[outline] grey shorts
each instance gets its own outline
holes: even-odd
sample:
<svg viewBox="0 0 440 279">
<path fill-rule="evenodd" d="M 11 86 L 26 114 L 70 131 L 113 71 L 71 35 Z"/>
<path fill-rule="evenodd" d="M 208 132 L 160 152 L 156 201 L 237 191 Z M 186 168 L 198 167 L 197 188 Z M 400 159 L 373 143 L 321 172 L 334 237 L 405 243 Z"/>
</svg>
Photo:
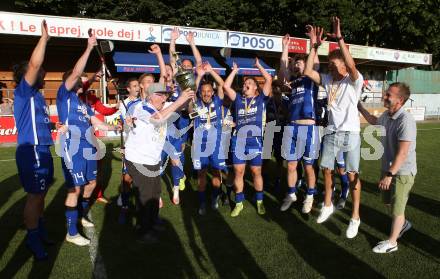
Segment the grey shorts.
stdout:
<svg viewBox="0 0 440 279">
<path fill-rule="evenodd" d="M 337 159 L 339 153 L 342 151 L 345 163 L 345 168 L 346 172 L 359 172 L 360 150 L 361 141 L 359 132 L 339 131 L 328 134 L 323 136 L 323 145 L 322 149 L 320 167 L 328 169 L 333 170 L 335 165 L 335 159 Z"/>
</svg>

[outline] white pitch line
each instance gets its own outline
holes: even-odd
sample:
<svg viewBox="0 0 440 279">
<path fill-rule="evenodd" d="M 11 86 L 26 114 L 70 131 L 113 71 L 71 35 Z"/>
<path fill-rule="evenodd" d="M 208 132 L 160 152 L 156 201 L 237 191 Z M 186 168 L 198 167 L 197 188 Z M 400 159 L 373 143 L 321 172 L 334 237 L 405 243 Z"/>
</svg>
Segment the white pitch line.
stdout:
<svg viewBox="0 0 440 279">
<path fill-rule="evenodd" d="M 93 268 L 93 278 L 100 279 L 106 279 L 107 277 L 106 269 L 101 256 L 99 252 L 98 245 L 99 240 L 95 231 L 94 227 L 87 227 L 89 228 L 84 228 L 85 230 L 86 235 L 90 240 L 89 250 L 90 258 Z"/>
<path fill-rule="evenodd" d="M 14 161 L 17 159 L 3 159 L 5 160 L 0 160 L 0 162 L 5 162 Z"/>
</svg>

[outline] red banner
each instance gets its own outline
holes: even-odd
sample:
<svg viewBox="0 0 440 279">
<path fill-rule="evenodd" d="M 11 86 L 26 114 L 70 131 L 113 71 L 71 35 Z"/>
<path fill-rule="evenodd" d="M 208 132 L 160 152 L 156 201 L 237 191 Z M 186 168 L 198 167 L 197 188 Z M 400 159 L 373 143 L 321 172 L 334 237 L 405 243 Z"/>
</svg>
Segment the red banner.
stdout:
<svg viewBox="0 0 440 279">
<path fill-rule="evenodd" d="M 304 39 L 296 38 L 290 38 L 289 45 L 289 53 L 302 53 L 306 54 L 307 52 L 307 46 L 308 40 Z"/>
<path fill-rule="evenodd" d="M 339 49 L 339 46 L 337 42 L 329 42 L 329 53 L 334 50 Z M 346 44 L 346 45 L 349 50 L 349 44 Z"/>
<path fill-rule="evenodd" d="M 17 129 L 15 125 L 15 120 L 13 116 L 0 116 L 0 143 L 16 143 L 17 141 Z M 97 131 L 96 136 L 99 137 L 104 137 L 106 136 L 106 132 L 104 131 Z M 50 116 L 50 121 L 54 123 L 58 122 L 58 116 Z M 56 130 L 52 130 L 52 137 L 55 141 L 57 134 Z M 104 116 L 100 115 L 97 112 L 96 117 L 103 121 L 104 120 Z"/>
</svg>

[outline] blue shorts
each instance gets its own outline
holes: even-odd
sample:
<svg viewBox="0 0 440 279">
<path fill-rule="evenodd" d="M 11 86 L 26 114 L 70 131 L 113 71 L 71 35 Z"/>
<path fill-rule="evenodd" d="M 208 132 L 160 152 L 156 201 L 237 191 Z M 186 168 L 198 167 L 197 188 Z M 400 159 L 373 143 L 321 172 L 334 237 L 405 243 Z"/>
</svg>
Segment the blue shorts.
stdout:
<svg viewBox="0 0 440 279">
<path fill-rule="evenodd" d="M 242 138 L 238 139 L 237 136 L 233 136 L 231 141 L 232 161 L 233 164 L 246 164 L 248 161 L 250 166 L 262 166 L 262 141 L 263 143 L 262 137 Z"/>
<path fill-rule="evenodd" d="M 50 146 L 46 145 L 18 145 L 16 151 L 16 162 L 19 176 L 25 192 L 35 194 L 46 193 L 53 180 L 53 160 L 50 151 Z"/>
<path fill-rule="evenodd" d="M 162 151 L 161 156 L 162 163 L 165 163 L 168 157 L 172 157 L 170 158 L 175 160 L 179 159 L 181 154 L 182 154 L 182 144 L 183 142 L 181 138 L 175 138 L 171 136 L 170 136 L 166 138 L 166 141 Z"/>
<path fill-rule="evenodd" d="M 77 186 L 83 186 L 87 184 L 91 181 L 96 180 L 97 176 L 97 164 L 96 155 L 97 149 L 90 144 L 81 142 L 75 154 L 71 154 L 75 151 L 69 149 L 69 143 L 67 143 L 63 151 L 62 162 L 62 167 L 64 176 L 66 183 L 66 187 L 69 188 Z M 87 158 L 85 155 L 84 150 L 86 148 L 90 148 L 92 153 Z"/>
<path fill-rule="evenodd" d="M 185 143 L 188 141 L 189 133 L 189 129 L 188 131 L 185 130 L 187 130 L 191 123 L 191 119 L 189 117 L 188 113 L 184 112 L 182 112 L 177 124 L 177 127 L 180 131 L 187 131 L 182 134 L 180 138 L 181 140 L 181 144 Z"/>
<path fill-rule="evenodd" d="M 215 169 L 220 170 L 226 170 L 226 165 L 224 155 L 225 154 L 219 150 L 223 150 L 222 149 L 220 141 L 216 142 L 213 152 L 210 152 L 211 154 L 207 156 L 199 156 L 202 154 L 195 154 L 200 152 L 195 149 L 200 147 L 202 151 L 206 151 L 206 143 L 201 144 L 201 146 L 195 146 L 199 144 L 195 141 L 193 141 L 192 156 L 193 166 L 195 170 L 200 170 L 208 168 L 210 166 Z"/>
<path fill-rule="evenodd" d="M 282 154 L 285 159 L 290 162 L 295 161 L 303 160 L 304 164 L 308 165 L 312 165 L 319 155 L 319 140 L 318 127 L 314 125 L 301 125 L 292 123 L 287 126 L 284 129 L 282 147 L 283 152 Z"/>
<path fill-rule="evenodd" d="M 344 168 L 345 170 L 345 163 L 344 156 L 344 152 L 341 152 L 341 151 L 337 154 L 336 161 L 336 166 L 339 168 Z"/>
</svg>

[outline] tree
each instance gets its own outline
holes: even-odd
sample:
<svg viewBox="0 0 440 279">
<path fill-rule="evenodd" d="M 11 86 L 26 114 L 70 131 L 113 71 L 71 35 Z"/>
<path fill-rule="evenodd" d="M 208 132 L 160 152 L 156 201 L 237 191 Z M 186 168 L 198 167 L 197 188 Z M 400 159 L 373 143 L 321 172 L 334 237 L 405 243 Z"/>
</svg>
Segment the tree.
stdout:
<svg viewBox="0 0 440 279">
<path fill-rule="evenodd" d="M 440 69 L 440 38 L 438 30 L 440 30 L 440 18 L 439 14 L 440 0 L 385 0 L 381 1 L 361 0 L 325 0 L 321 1 L 307 0 L 263 0 L 259 1 L 243 0 L 191 0 L 181 1 L 159 0 L 99 0 L 95 1 L 85 0 L 16 0 L 13 10 L 32 13 L 109 19 L 211 28 L 281 35 L 288 33 L 295 36 L 304 37 L 304 25 L 309 24 L 324 26 L 328 31 L 330 27 L 329 20 L 330 16 L 337 15 L 342 19 L 343 32 L 348 42 L 358 44 L 414 51 L 433 53 L 433 69 Z"/>
</svg>

